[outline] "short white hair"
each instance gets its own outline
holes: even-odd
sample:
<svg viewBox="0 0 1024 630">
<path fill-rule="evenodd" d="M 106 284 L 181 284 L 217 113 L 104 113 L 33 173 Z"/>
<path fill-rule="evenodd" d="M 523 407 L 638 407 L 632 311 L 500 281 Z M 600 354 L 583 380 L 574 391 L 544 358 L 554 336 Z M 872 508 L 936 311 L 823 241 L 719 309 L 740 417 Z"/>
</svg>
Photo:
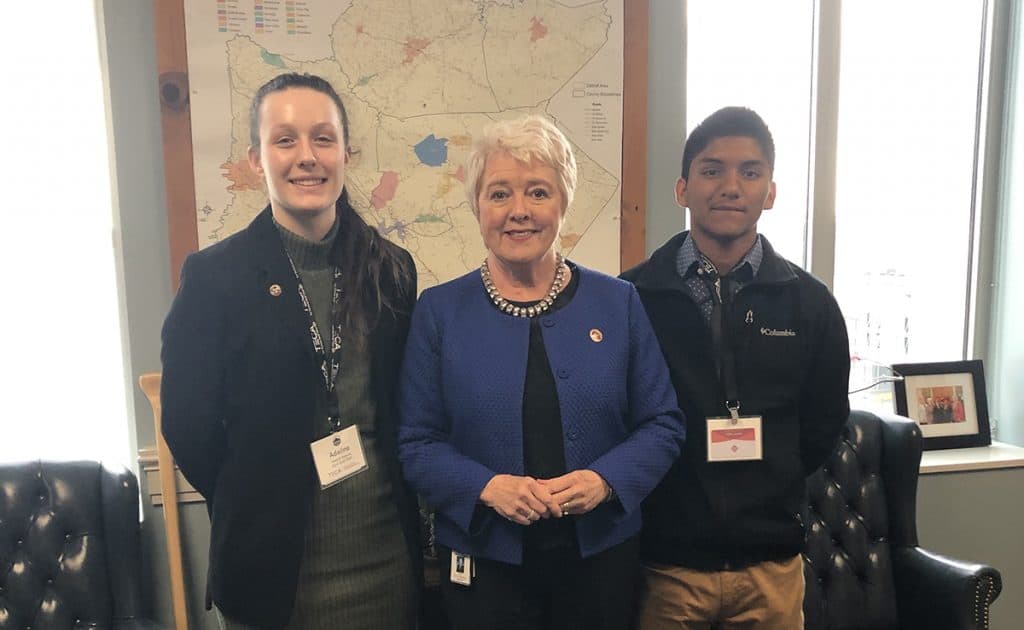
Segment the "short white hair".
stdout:
<svg viewBox="0 0 1024 630">
<path fill-rule="evenodd" d="M 479 216 L 478 198 L 481 187 L 486 160 L 493 154 L 502 151 L 528 165 L 534 161 L 554 169 L 558 176 L 558 184 L 564 200 L 563 213 L 571 205 L 577 181 L 577 166 L 570 143 L 562 132 L 547 118 L 537 115 L 528 115 L 515 119 L 498 121 L 487 125 L 475 139 L 467 158 L 465 183 L 467 197 L 474 215 Z"/>
</svg>

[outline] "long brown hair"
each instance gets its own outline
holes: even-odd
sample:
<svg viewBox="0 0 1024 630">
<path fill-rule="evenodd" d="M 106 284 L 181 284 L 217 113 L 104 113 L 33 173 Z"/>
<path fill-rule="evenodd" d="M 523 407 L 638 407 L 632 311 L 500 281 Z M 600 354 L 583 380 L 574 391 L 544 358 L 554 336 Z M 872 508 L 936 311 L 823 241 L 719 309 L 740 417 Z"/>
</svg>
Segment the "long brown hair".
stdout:
<svg viewBox="0 0 1024 630">
<path fill-rule="evenodd" d="M 404 293 L 411 285 L 412 275 L 415 271 L 399 253 L 399 249 L 390 243 L 373 227 L 367 224 L 351 205 L 344 187 L 336 205 L 338 233 L 335 251 L 340 251 L 344 300 L 346 307 L 346 325 L 357 334 L 357 339 L 373 329 L 380 316 L 386 311 L 397 312 L 401 309 L 401 298 L 408 297 Z M 253 147 L 260 147 L 259 130 L 261 105 L 268 94 L 293 88 L 308 88 L 327 95 L 338 108 L 345 148 L 349 149 L 349 124 L 347 112 L 340 97 L 327 80 L 313 74 L 285 73 L 275 77 L 261 86 L 254 95 L 250 109 L 250 141 Z M 384 291 L 384 285 L 390 285 L 393 291 Z"/>
</svg>

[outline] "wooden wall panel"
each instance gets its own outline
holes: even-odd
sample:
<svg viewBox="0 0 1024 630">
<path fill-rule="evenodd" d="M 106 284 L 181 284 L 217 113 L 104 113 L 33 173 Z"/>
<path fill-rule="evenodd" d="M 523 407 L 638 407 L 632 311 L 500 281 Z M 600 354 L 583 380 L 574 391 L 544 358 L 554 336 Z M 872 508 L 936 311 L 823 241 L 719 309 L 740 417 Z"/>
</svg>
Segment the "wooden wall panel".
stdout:
<svg viewBox="0 0 1024 630">
<path fill-rule="evenodd" d="M 157 66 L 160 95 L 165 187 L 173 290 L 177 290 L 181 264 L 186 256 L 198 248 L 198 241 L 193 162 L 193 154 L 184 10 L 184 0 L 154 0 Z"/>
<path fill-rule="evenodd" d="M 644 260 L 646 256 L 646 213 L 647 201 L 646 186 L 648 74 L 648 29 L 649 9 L 648 0 L 625 0 L 624 11 L 624 62 L 623 95 L 622 198 L 620 234 L 621 243 L 620 264 L 622 270 L 626 270 Z"/>
</svg>

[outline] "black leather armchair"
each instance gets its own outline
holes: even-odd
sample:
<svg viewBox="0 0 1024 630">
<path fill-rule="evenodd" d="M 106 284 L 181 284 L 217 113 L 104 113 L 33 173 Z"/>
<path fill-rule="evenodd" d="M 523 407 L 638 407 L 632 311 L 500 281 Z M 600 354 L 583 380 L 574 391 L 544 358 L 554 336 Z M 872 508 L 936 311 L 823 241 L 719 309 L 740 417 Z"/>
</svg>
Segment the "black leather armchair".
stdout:
<svg viewBox="0 0 1024 630">
<path fill-rule="evenodd" d="M 0 629 L 86 628 L 105 629 L 159 628 L 154 624 L 139 618 L 140 601 L 139 578 L 139 504 L 138 485 L 134 474 L 125 469 L 111 470 L 96 462 L 32 462 L 0 465 Z"/>
<path fill-rule="evenodd" d="M 836 450 L 825 466 L 808 479 L 809 508 L 805 514 L 806 536 L 804 556 L 807 587 L 804 608 L 808 630 L 921 628 L 930 630 L 988 628 L 988 608 L 1001 591 L 1001 575 L 992 567 L 953 560 L 919 549 L 916 526 L 916 491 L 922 448 L 922 435 L 916 423 L 899 417 L 881 417 L 865 411 L 853 411 Z"/>
</svg>

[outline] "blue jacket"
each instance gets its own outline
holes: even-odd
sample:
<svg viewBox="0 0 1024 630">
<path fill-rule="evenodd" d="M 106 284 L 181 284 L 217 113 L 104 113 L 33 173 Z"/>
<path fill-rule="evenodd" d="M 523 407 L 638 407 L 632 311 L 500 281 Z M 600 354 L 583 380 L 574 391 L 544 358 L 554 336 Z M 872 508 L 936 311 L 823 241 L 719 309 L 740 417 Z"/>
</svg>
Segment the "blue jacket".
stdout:
<svg viewBox="0 0 1024 630">
<path fill-rule="evenodd" d="M 531 321 L 499 313 L 485 294 L 477 271 L 423 292 L 414 313 L 400 380 L 400 457 L 406 479 L 436 512 L 435 533 L 438 542 L 459 551 L 512 564 L 521 564 L 523 527 L 505 519 L 489 508 L 477 510 L 481 491 L 496 473 L 523 475 L 522 409 Z M 684 427 L 665 361 L 636 291 L 629 283 L 578 266 L 579 284 L 573 299 L 558 311 L 541 316 L 542 333 L 560 403 L 567 471 L 588 468 L 603 476 L 619 498 L 575 519 L 581 554 L 586 558 L 636 535 L 641 526 L 640 504 L 678 457 L 684 438 Z M 593 328 L 603 333 L 600 342 L 591 338 Z"/>
</svg>

